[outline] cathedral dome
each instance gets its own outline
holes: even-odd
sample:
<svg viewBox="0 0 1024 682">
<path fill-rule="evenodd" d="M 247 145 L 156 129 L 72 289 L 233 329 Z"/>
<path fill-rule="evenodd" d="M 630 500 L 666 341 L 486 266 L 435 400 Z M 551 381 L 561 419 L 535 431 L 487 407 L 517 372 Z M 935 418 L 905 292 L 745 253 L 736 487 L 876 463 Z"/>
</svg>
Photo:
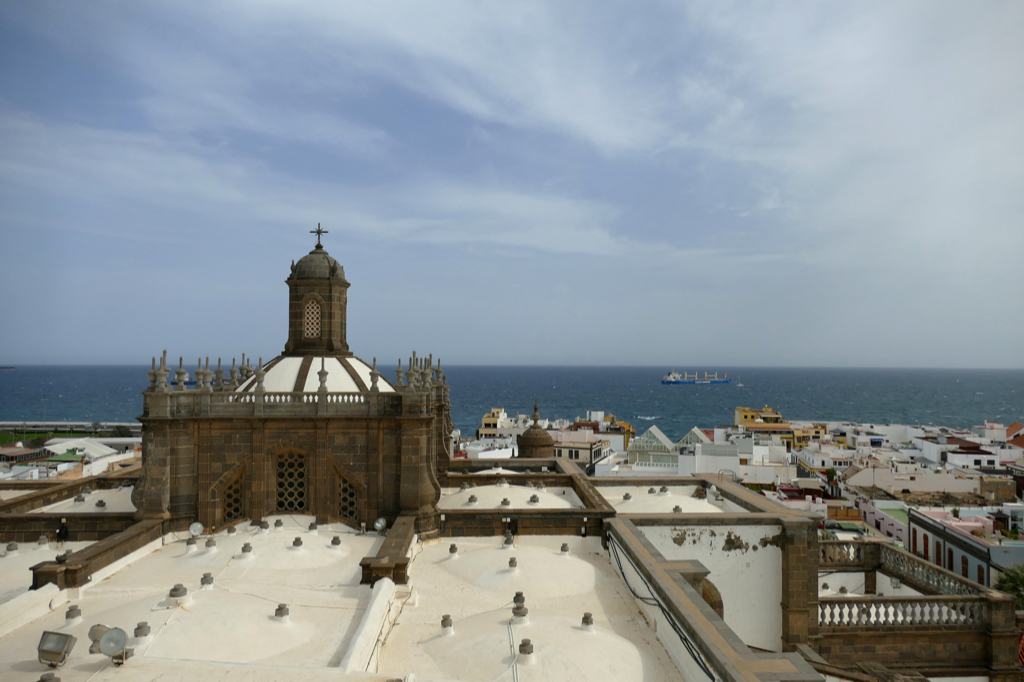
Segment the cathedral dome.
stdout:
<svg viewBox="0 0 1024 682">
<path fill-rule="evenodd" d="M 550 434 L 539 424 L 539 413 L 537 404 L 535 402 L 534 411 L 532 417 L 534 423 L 523 433 L 517 439 L 518 454 L 520 458 L 554 458 L 554 441 Z"/>
<path fill-rule="evenodd" d="M 290 278 L 345 278 L 343 266 L 318 244 L 311 252 L 292 265 Z"/>
<path fill-rule="evenodd" d="M 319 385 L 319 372 L 322 366 L 327 373 L 326 382 L 328 393 L 365 393 L 372 387 L 372 367 L 357 357 L 279 356 L 265 365 L 264 390 L 269 393 L 286 392 L 317 392 Z M 257 385 L 255 374 L 239 386 L 238 392 L 254 392 Z M 381 374 L 378 378 L 377 386 L 380 393 L 391 393 L 395 392 L 391 384 Z"/>
</svg>

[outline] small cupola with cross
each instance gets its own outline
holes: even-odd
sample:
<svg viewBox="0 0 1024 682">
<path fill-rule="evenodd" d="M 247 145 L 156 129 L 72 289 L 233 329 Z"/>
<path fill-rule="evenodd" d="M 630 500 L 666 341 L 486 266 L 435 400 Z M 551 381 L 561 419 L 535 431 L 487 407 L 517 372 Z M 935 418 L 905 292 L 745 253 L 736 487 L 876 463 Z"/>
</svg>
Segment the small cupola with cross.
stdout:
<svg viewBox="0 0 1024 682">
<path fill-rule="evenodd" d="M 289 336 L 283 353 L 287 356 L 326 355 L 351 356 L 346 339 L 347 313 L 347 290 L 351 284 L 345 279 L 343 267 L 322 247 L 321 236 L 329 233 L 318 224 L 317 229 L 310 232 L 317 236 L 317 243 L 313 250 L 297 262 L 293 261 L 290 274 L 286 282 L 289 287 Z"/>
</svg>

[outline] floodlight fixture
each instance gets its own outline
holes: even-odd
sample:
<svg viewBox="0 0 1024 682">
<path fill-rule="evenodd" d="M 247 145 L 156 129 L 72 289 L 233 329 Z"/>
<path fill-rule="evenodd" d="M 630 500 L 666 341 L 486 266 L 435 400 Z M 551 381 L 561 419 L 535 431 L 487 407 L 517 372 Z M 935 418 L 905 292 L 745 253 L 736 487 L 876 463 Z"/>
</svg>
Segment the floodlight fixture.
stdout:
<svg viewBox="0 0 1024 682">
<path fill-rule="evenodd" d="M 126 648 L 127 640 L 127 635 L 124 630 L 115 627 L 107 630 L 102 636 L 99 641 L 99 648 L 101 653 L 110 657 L 115 666 L 120 666 L 124 664 L 127 659 L 133 656 L 134 652 L 134 648 Z"/>
<path fill-rule="evenodd" d="M 50 631 L 44 631 L 37 647 L 39 662 L 51 667 L 56 667 L 64 665 L 77 640 L 72 634 Z"/>
<path fill-rule="evenodd" d="M 203 532 L 204 528 L 203 524 L 197 521 L 193 523 L 189 526 L 189 531 L 192 536 L 196 537 L 200 536 Z"/>
<path fill-rule="evenodd" d="M 379 517 L 374 523 L 374 528 L 378 533 L 382 534 L 387 527 L 387 520 L 383 517 Z"/>
</svg>

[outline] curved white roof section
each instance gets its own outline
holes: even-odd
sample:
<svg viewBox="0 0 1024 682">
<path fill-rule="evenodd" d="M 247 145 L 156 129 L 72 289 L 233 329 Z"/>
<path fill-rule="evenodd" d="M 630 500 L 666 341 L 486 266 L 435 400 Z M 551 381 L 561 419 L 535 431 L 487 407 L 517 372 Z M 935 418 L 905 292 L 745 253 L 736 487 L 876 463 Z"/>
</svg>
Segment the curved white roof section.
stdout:
<svg viewBox="0 0 1024 682">
<path fill-rule="evenodd" d="M 473 509 L 562 509 L 583 508 L 583 504 L 570 488 L 551 488 L 543 489 L 505 484 L 501 484 L 470 487 L 465 490 L 456 490 L 444 493 L 438 503 L 438 508 L 442 510 Z M 505 508 L 501 503 L 506 498 L 511 504 Z M 538 499 L 538 503 L 529 501 L 534 494 Z M 476 501 L 471 503 L 468 498 L 475 495 Z"/>
<path fill-rule="evenodd" d="M 319 372 L 322 366 L 328 373 L 326 384 L 328 392 L 356 393 L 368 391 L 372 385 L 371 374 L 372 368 L 360 359 L 353 356 L 344 358 L 313 356 L 280 356 L 266 364 L 265 370 L 264 387 L 267 392 L 316 392 L 319 387 Z M 381 375 L 378 379 L 378 388 L 381 393 L 395 393 L 393 386 Z M 256 379 L 253 375 L 238 388 L 236 392 L 253 392 L 256 386 Z"/>
</svg>

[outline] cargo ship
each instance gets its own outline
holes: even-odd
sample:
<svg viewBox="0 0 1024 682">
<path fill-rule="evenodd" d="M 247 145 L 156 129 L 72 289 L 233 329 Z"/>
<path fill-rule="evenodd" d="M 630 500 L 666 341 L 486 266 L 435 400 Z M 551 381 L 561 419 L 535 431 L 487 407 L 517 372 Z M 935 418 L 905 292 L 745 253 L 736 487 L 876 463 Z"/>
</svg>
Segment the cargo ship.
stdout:
<svg viewBox="0 0 1024 682">
<path fill-rule="evenodd" d="M 662 384 L 728 384 L 730 381 L 727 374 L 720 378 L 717 372 L 710 374 L 705 371 L 702 377 L 696 372 L 691 374 L 686 372 L 680 374 L 673 369 L 670 373 L 664 376 L 661 381 Z"/>
</svg>

